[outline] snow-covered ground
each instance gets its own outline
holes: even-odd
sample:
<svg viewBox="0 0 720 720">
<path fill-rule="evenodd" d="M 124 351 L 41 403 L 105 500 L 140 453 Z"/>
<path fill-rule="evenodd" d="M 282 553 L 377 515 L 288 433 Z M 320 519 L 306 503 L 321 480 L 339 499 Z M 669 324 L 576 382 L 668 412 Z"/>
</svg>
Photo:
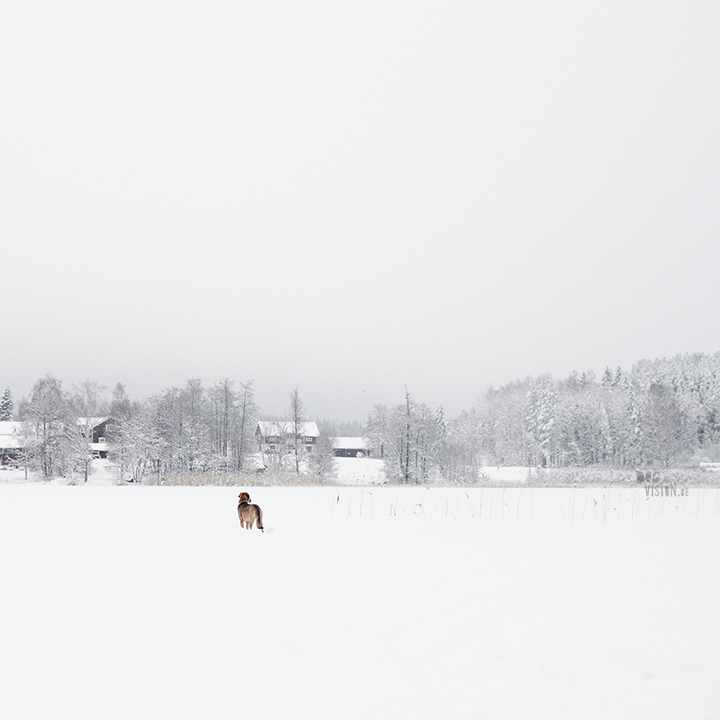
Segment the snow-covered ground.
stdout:
<svg viewBox="0 0 720 720">
<path fill-rule="evenodd" d="M 521 484 L 526 482 L 534 469 L 527 467 L 513 467 L 485 466 L 481 468 L 481 474 L 484 479 L 492 483 L 504 483 Z"/>
<path fill-rule="evenodd" d="M 383 461 L 379 459 L 367 458 L 352 458 L 340 457 L 335 459 L 337 472 L 338 483 L 346 485 L 372 485 L 381 484 L 385 481 L 385 477 L 383 469 Z"/>
<path fill-rule="evenodd" d="M 265 533 L 240 529 L 236 513 L 237 488 L 22 484 L 0 484 L 0 717 L 10 720 L 157 719 L 322 718 L 540 718 L 717 719 L 720 715 L 720 491 L 692 488 L 688 497 L 646 497 L 644 489 L 440 489 L 377 487 L 315 488 L 249 488 L 265 515 Z"/>
</svg>

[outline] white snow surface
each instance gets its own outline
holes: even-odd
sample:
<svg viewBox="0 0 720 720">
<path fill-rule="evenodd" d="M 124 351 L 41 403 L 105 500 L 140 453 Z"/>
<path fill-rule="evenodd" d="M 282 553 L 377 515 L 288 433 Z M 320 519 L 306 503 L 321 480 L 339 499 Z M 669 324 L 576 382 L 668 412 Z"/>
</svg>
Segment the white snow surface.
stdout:
<svg viewBox="0 0 720 720">
<path fill-rule="evenodd" d="M 237 487 L 66 486 L 36 483 L 0 483 L 0 717 L 9 720 L 119 720 L 277 718 L 489 719 L 502 718 L 664 719 L 720 718 L 720 495 L 716 489 L 690 489 L 688 497 L 645 497 L 644 488 L 506 489 L 254 487 L 248 490 L 264 511 L 265 533 L 240 529 L 236 513 Z"/>
<path fill-rule="evenodd" d="M 370 485 L 383 484 L 385 481 L 384 464 L 382 460 L 364 457 L 360 458 L 336 457 L 335 461 L 337 472 L 338 483 L 344 485 Z"/>
</svg>

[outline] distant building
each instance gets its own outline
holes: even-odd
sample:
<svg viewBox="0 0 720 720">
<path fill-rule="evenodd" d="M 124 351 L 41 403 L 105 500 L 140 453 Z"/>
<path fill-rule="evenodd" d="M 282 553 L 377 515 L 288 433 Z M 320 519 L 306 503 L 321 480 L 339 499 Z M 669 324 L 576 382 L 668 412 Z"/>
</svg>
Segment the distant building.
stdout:
<svg viewBox="0 0 720 720">
<path fill-rule="evenodd" d="M 277 453 L 282 454 L 295 445 L 294 423 L 288 421 L 284 422 L 270 421 L 259 421 L 255 433 L 258 449 L 261 453 Z M 301 424 L 298 440 L 309 453 L 317 446 L 319 434 L 316 422 L 306 422 Z"/>
<path fill-rule="evenodd" d="M 0 465 L 5 466 L 21 460 L 24 454 L 23 422 L 11 421 L 0 421 Z"/>
<path fill-rule="evenodd" d="M 105 459 L 108 455 L 108 435 L 113 422 L 112 418 L 106 417 L 96 417 L 94 418 L 78 418 L 78 426 L 81 428 L 91 428 L 92 432 L 91 444 L 94 457 Z"/>
<path fill-rule="evenodd" d="M 365 457 L 369 454 L 369 450 L 367 442 L 364 438 L 360 437 L 332 437 L 334 455 L 337 457 Z"/>
<path fill-rule="evenodd" d="M 12 421 L 0 421 L 0 465 L 4 466 L 23 461 L 25 454 L 27 437 L 24 428 L 24 423 Z M 78 418 L 77 424 L 83 435 L 90 439 L 93 454 L 95 458 L 107 458 L 109 446 L 108 439 L 113 421 L 110 417 L 98 417 L 96 418 Z M 85 428 L 89 428 L 91 432 L 86 433 Z"/>
</svg>

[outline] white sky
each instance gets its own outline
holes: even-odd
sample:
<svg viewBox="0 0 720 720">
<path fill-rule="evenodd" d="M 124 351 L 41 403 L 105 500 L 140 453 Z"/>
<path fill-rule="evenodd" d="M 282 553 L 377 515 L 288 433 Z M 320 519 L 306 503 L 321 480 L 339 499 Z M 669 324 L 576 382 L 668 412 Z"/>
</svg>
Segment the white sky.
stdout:
<svg viewBox="0 0 720 720">
<path fill-rule="evenodd" d="M 0 6 L 0 232 L 3 250 L 1 386 L 9 385 L 17 401 L 48 371 L 69 385 L 87 378 L 109 385 L 122 381 L 136 400 L 198 376 L 208 385 L 222 377 L 253 381 L 262 411 L 284 413 L 289 392 L 297 385 L 312 416 L 362 420 L 375 402 L 399 403 L 406 385 L 416 398 L 456 414 L 488 387 L 530 375 L 630 365 L 641 358 L 720 349 L 720 5 L 713 1 L 493 2 L 346 2 L 105 0 L 98 2 L 6 0 Z"/>
</svg>

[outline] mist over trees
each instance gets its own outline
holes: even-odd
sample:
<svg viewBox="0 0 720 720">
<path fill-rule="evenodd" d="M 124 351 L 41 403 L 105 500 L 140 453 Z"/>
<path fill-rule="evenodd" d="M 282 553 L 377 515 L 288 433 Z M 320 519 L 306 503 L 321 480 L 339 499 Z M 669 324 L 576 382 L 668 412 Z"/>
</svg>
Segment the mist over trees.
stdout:
<svg viewBox="0 0 720 720">
<path fill-rule="evenodd" d="M 196 473 L 242 471 L 246 469 L 247 459 L 254 449 L 253 437 L 257 415 L 252 382 L 236 384 L 230 379 L 219 380 L 212 388 L 205 389 L 199 379 L 191 379 L 181 388 L 170 388 L 142 403 L 127 404 L 123 397 L 124 416 L 117 418 L 110 412 L 114 420 L 113 431 L 119 438 L 111 437 L 113 448 L 111 458 L 120 464 L 122 474 L 126 468 L 132 480 L 141 481 L 149 471 L 161 476 L 182 472 Z"/>
<path fill-rule="evenodd" d="M 607 368 L 598 380 L 591 371 L 558 380 L 547 374 L 488 389 L 471 408 L 454 419 L 416 399 L 408 389 L 398 405 L 376 405 L 365 421 L 319 421 L 318 453 L 310 456 L 298 442 L 307 413 L 298 389 L 291 391 L 285 421 L 294 427 L 295 444 L 288 442 L 293 473 L 308 472 L 327 478 L 335 476 L 332 437 L 364 435 L 375 458 L 382 458 L 389 482 L 414 484 L 438 481 L 461 484 L 475 482 L 483 465 L 561 467 L 666 468 L 697 462 L 701 459 L 720 460 L 720 354 L 697 354 L 637 362 L 630 370 Z M 189 379 L 183 387 L 171 387 L 143 401 L 132 401 L 121 383 L 110 391 L 89 380 L 66 391 L 59 380 L 49 375 L 36 382 L 29 397 L 21 399 L 15 412 L 9 388 L 0 399 L 1 418 L 23 420 L 26 467 L 45 478 L 70 474 L 88 476 L 93 455 L 91 425 L 96 418 L 112 417 L 107 436 L 110 459 L 119 466 L 121 478 L 143 481 L 152 473 L 158 478 L 175 473 L 243 473 L 257 468 L 255 429 L 260 418 L 252 383 L 223 379 L 206 388 L 199 379 Z"/>
<path fill-rule="evenodd" d="M 31 395 L 19 403 L 17 417 L 23 424 L 24 465 L 47 479 L 59 475 L 79 474 L 87 481 L 93 457 L 93 427 L 100 419 L 111 417 L 106 439 L 110 459 L 118 465 L 121 478 L 140 481 L 150 472 L 160 477 L 179 472 L 244 471 L 247 459 L 255 450 L 254 435 L 257 412 L 252 384 L 223 379 L 208 389 L 197 379 L 188 380 L 183 388 L 171 387 L 141 402 L 131 402 L 123 385 L 118 382 L 108 399 L 107 389 L 88 380 L 66 392 L 60 380 L 49 375 L 35 382 Z"/>
<path fill-rule="evenodd" d="M 384 460 L 386 477 L 392 482 L 403 483 L 426 483 L 438 477 L 444 481 L 453 483 L 474 482 L 478 476 L 478 438 L 476 417 L 474 413 L 463 413 L 457 420 L 448 422 L 441 407 L 433 411 L 424 403 L 416 402 L 406 388 L 404 402 L 395 406 L 376 405 L 366 422 L 366 437 L 374 453 Z"/>
<path fill-rule="evenodd" d="M 649 466 L 667 468 L 703 457 L 720 458 L 720 355 L 693 354 L 652 361 L 640 361 L 629 371 L 606 369 L 599 381 L 592 373 L 574 374 L 563 380 L 555 380 L 547 375 L 510 384 L 497 390 L 491 389 L 484 394 L 476 407 L 479 448 L 481 455 L 495 464 L 539 465 L 549 467 L 582 466 L 601 464 L 617 467 Z"/>
<path fill-rule="evenodd" d="M 617 468 L 653 467 L 666 468 L 705 459 L 720 460 L 720 355 L 696 354 L 636 363 L 630 371 L 606 369 L 599 381 L 592 372 L 574 373 L 560 381 L 546 374 L 485 391 L 472 409 L 447 422 L 441 408 L 434 412 L 406 392 L 404 402 L 393 407 L 377 405 L 367 418 L 366 433 L 374 452 L 384 459 L 388 478 L 398 483 L 423 483 L 434 477 L 453 483 L 473 482 L 481 465 L 560 467 L 600 465 Z"/>
</svg>

